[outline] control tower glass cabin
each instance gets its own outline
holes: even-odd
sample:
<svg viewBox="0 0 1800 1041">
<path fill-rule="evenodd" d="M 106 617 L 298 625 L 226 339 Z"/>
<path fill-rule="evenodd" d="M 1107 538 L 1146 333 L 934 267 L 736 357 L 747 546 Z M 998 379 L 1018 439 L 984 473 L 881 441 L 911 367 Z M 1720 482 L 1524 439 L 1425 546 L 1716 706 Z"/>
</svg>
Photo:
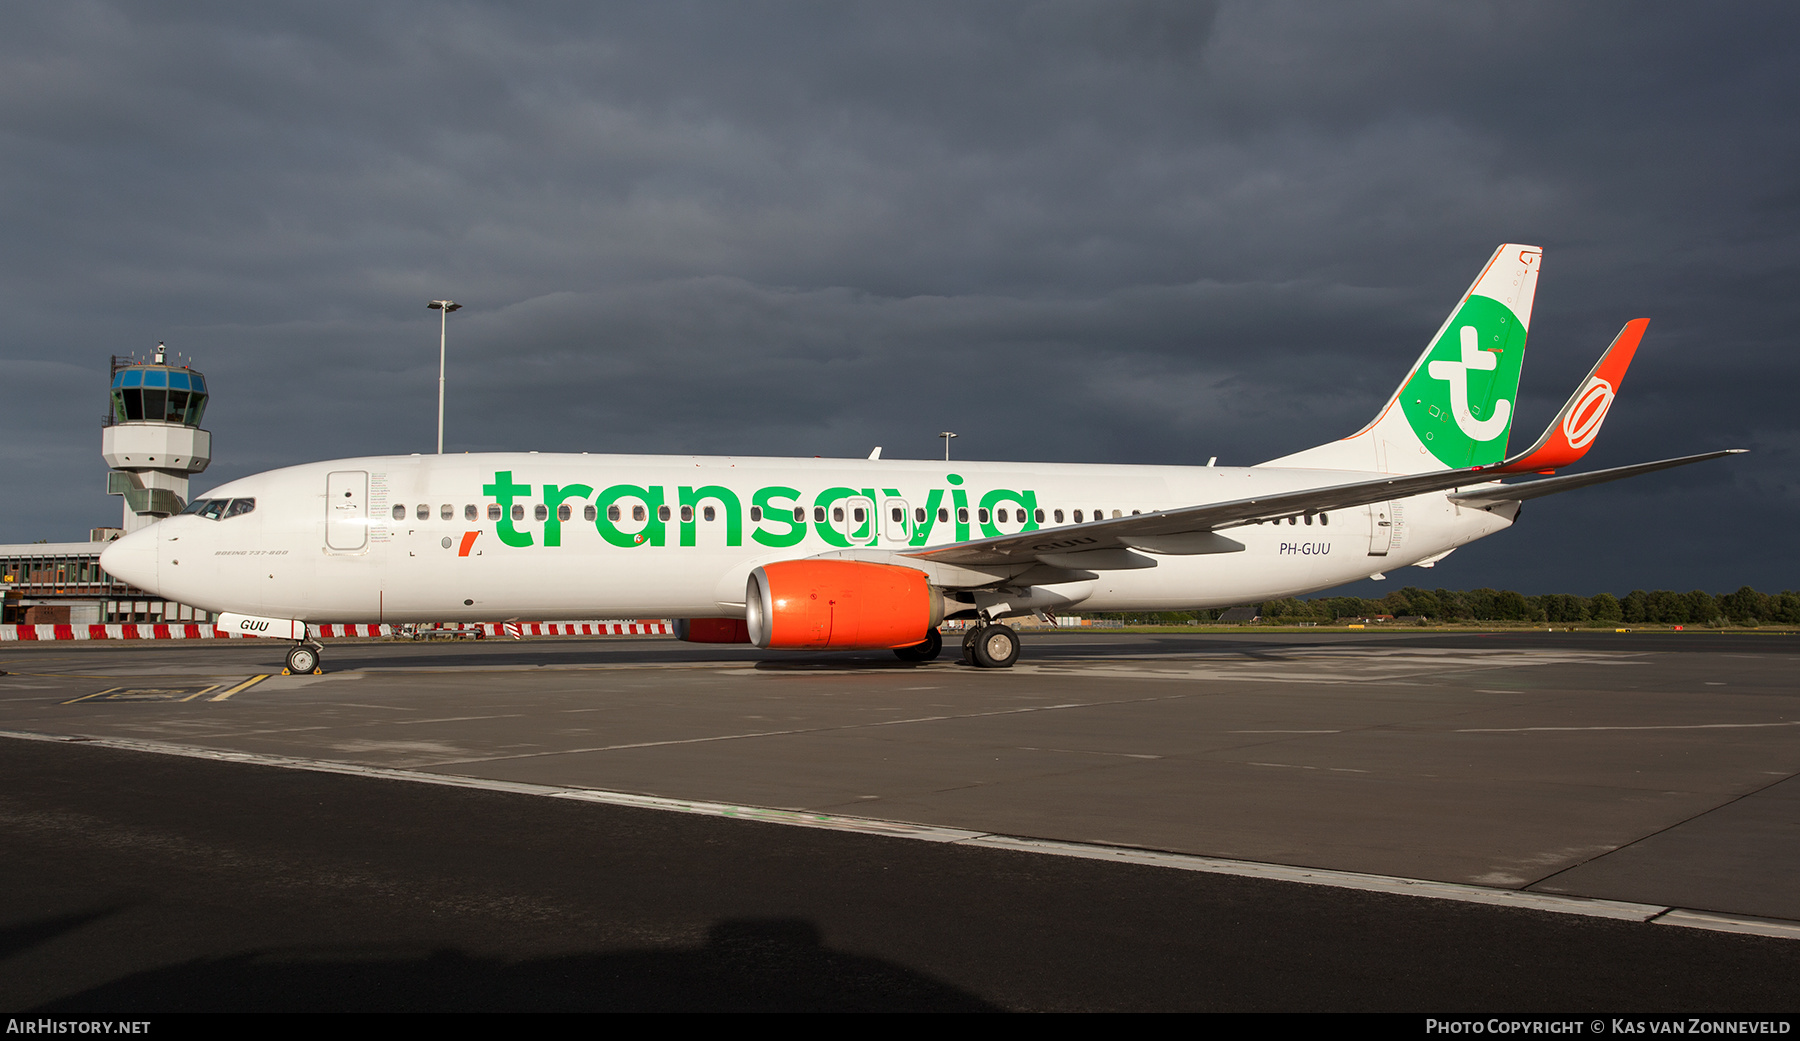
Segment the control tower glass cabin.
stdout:
<svg viewBox="0 0 1800 1041">
<path fill-rule="evenodd" d="M 144 527 L 158 519 L 180 513 L 186 506 L 189 476 L 204 470 L 210 462 L 211 434 L 199 428 L 209 396 L 204 375 L 190 367 L 167 364 L 161 344 L 152 363 L 138 363 L 130 359 L 114 358 L 110 392 L 110 413 L 103 434 L 103 457 L 114 472 L 108 474 L 108 493 L 124 497 L 123 526 L 127 533 Z"/>
</svg>

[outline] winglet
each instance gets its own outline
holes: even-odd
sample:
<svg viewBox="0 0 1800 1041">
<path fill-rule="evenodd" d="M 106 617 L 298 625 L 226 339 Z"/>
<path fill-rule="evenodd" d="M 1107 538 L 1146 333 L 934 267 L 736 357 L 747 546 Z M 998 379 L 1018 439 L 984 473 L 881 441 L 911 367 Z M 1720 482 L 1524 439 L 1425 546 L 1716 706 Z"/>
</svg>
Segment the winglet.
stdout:
<svg viewBox="0 0 1800 1041">
<path fill-rule="evenodd" d="M 1598 433 L 1648 324 L 1648 319 L 1636 319 L 1627 323 L 1584 381 L 1563 407 L 1543 434 L 1529 449 L 1487 472 L 1493 473 L 1548 473 L 1576 462 L 1585 455 Z"/>
</svg>

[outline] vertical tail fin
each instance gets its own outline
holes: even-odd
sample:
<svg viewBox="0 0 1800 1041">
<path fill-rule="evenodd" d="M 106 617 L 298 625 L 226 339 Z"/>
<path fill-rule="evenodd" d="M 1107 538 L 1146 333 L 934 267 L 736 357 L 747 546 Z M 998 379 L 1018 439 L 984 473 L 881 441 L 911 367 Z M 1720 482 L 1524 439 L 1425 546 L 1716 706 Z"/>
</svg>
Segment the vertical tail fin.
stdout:
<svg viewBox="0 0 1800 1041">
<path fill-rule="evenodd" d="M 1542 254 L 1540 247 L 1507 243 L 1499 248 L 1372 423 L 1350 437 L 1270 461 L 1264 465 L 1358 470 L 1408 474 L 1499 463 L 1505 455 Z"/>
</svg>

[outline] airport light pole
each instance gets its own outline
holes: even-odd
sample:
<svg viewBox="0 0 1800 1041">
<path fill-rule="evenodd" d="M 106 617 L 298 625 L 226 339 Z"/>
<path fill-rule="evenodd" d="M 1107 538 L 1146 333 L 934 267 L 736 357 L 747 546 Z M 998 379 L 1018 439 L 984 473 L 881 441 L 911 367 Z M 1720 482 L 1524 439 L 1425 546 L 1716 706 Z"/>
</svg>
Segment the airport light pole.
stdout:
<svg viewBox="0 0 1800 1041">
<path fill-rule="evenodd" d="M 943 431 L 938 436 L 944 440 L 945 448 L 945 453 L 944 458 L 947 463 L 949 461 L 950 439 L 960 436 L 955 432 Z"/>
<path fill-rule="evenodd" d="M 428 308 L 440 310 L 440 372 L 438 384 L 437 454 L 443 454 L 443 437 L 445 402 L 445 346 L 448 313 L 460 309 L 461 305 L 449 300 L 433 300 L 428 303 Z"/>
</svg>

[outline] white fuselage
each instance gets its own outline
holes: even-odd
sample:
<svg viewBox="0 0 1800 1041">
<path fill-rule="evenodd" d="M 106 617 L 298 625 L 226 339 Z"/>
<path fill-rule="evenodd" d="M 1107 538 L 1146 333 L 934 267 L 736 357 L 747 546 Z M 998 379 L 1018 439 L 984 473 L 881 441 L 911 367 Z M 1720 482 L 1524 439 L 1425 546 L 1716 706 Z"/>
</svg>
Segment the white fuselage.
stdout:
<svg viewBox="0 0 1800 1041">
<path fill-rule="evenodd" d="M 206 494 L 207 499 L 255 499 L 254 509 L 218 520 L 191 514 L 168 518 L 111 546 L 102 562 L 111 573 L 166 597 L 209 610 L 322 622 L 382 622 L 619 617 L 742 617 L 748 573 L 771 562 L 849 551 L 901 552 L 1029 530 L 1108 518 L 1377 478 L 1381 474 L 1299 469 L 817 459 L 529 454 L 364 457 L 291 467 L 231 482 Z M 1433 557 L 1511 525 L 1513 512 L 1461 508 L 1440 492 L 1303 518 L 1221 529 L 1243 552 L 1155 556 L 1156 567 L 1101 571 L 1095 579 L 1052 586 L 1034 602 L 1087 611 L 1192 609 L 1251 603 L 1328 588 Z"/>
</svg>

